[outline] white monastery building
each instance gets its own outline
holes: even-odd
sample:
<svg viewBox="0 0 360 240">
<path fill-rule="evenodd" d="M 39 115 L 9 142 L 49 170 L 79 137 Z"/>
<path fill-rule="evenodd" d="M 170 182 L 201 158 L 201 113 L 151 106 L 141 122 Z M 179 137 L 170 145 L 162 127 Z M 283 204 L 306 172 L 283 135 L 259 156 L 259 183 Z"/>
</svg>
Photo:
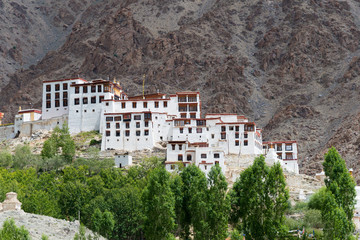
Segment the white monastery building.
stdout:
<svg viewBox="0 0 360 240">
<path fill-rule="evenodd" d="M 254 155 L 267 154 L 271 145 L 275 148 L 278 159 L 287 170 L 298 173 L 297 158 L 297 145 L 295 141 L 272 142 L 262 142 L 262 131 L 254 122 L 250 122 L 246 117 L 235 114 L 207 114 L 203 117 L 201 113 L 200 92 L 178 92 L 170 95 L 159 93 L 128 97 L 117 82 L 106 80 L 94 80 L 90 81 L 80 78 L 57 80 L 47 80 L 43 82 L 43 90 L 42 111 L 34 109 L 20 110 L 15 120 L 15 130 L 17 135 L 21 134 L 25 122 L 41 122 L 42 126 L 46 125 L 44 121 L 50 122 L 48 127 L 68 121 L 69 131 L 73 134 L 85 131 L 99 131 L 102 135 L 101 150 L 114 150 L 133 151 L 149 149 L 159 146 L 166 146 L 167 151 L 166 168 L 170 171 L 177 170 L 179 165 L 197 164 L 206 174 L 215 163 L 220 165 L 224 172 L 226 166 L 224 160 L 226 155 Z M 35 125 L 31 124 L 26 131 L 31 132 Z"/>
</svg>

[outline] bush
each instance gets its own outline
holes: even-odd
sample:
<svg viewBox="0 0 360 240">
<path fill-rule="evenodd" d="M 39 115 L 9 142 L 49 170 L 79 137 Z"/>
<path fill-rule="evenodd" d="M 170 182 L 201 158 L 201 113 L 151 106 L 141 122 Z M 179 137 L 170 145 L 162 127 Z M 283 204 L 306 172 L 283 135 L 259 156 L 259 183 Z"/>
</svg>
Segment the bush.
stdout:
<svg viewBox="0 0 360 240">
<path fill-rule="evenodd" d="M 310 209 L 314 209 L 321 210 L 321 209 L 324 204 L 324 198 L 326 194 L 326 187 L 322 187 L 315 193 L 311 196 L 309 201 L 308 206 Z"/>
<path fill-rule="evenodd" d="M 92 139 L 90 142 L 89 146 L 93 146 L 96 145 L 101 144 L 101 140 Z"/>
<path fill-rule="evenodd" d="M 306 211 L 304 218 L 304 222 L 306 225 L 306 226 L 314 228 L 323 228 L 323 226 L 321 212 L 322 211 L 314 209 L 310 209 Z"/>
<path fill-rule="evenodd" d="M 285 224 L 289 230 L 291 230 L 302 229 L 302 228 L 304 224 L 302 219 L 295 219 L 287 217 L 286 216 L 285 223 Z"/>
</svg>

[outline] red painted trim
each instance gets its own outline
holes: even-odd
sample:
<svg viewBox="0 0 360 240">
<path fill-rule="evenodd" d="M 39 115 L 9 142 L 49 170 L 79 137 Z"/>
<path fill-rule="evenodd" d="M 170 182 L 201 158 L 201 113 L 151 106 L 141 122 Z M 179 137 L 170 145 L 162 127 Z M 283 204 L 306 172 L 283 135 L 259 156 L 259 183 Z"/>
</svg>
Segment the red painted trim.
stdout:
<svg viewBox="0 0 360 240">
<path fill-rule="evenodd" d="M 41 110 L 35 109 L 30 109 L 26 110 L 22 110 L 17 113 L 20 114 L 29 113 L 33 112 L 41 114 L 43 112 Z"/>
<path fill-rule="evenodd" d="M 87 82 L 88 82 L 87 80 L 80 78 L 68 78 L 70 79 L 66 79 L 52 80 L 44 80 L 43 83 L 59 82 L 65 81 L 76 80 L 81 80 Z"/>
<path fill-rule="evenodd" d="M 286 143 L 297 143 L 297 141 L 295 140 L 288 140 L 284 141 L 267 141 L 263 142 L 263 145 L 269 144 L 273 144 Z"/>
</svg>

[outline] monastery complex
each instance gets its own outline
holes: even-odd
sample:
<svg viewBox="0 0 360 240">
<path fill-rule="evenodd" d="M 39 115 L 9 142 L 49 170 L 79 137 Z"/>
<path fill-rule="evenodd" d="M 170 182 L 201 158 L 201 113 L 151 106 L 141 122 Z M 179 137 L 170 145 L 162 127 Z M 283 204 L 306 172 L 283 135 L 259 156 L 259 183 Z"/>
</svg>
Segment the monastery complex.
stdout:
<svg viewBox="0 0 360 240">
<path fill-rule="evenodd" d="M 170 95 L 159 93 L 136 96 L 128 96 L 122 89 L 119 83 L 106 80 L 95 80 L 89 81 L 79 78 L 74 79 L 48 80 L 43 82 L 42 110 L 32 109 L 20 110 L 16 116 L 14 125 L 0 127 L 0 139 L 12 138 L 20 136 L 30 136 L 35 130 L 42 129 L 50 130 L 57 126 L 67 122 L 71 133 L 74 134 L 85 131 L 99 131 L 102 135 L 101 151 L 112 150 L 133 151 L 149 149 L 160 146 L 166 146 L 167 154 L 165 165 L 168 171 L 176 171 L 179 163 L 184 165 L 195 164 L 207 174 L 213 164 L 219 164 L 225 172 L 226 156 L 266 155 L 273 162 L 278 161 L 289 172 L 299 173 L 297 158 L 297 141 L 262 142 L 262 129 L 258 128 L 256 124 L 244 116 L 226 113 L 216 114 L 201 114 L 201 101 L 199 92 L 178 92 Z M 0 112 L 0 122 L 3 116 Z"/>
</svg>

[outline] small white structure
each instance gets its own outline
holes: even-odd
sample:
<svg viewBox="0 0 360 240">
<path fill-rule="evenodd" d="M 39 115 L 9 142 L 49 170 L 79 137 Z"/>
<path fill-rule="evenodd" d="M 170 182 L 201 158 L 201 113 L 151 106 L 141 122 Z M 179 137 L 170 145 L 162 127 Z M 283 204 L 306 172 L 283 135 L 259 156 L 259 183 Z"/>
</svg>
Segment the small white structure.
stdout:
<svg viewBox="0 0 360 240">
<path fill-rule="evenodd" d="M 115 166 L 120 168 L 124 168 L 124 167 L 132 165 L 132 156 L 128 155 L 115 155 Z"/>
<path fill-rule="evenodd" d="M 297 155 L 298 151 L 297 150 L 297 142 L 295 141 L 275 141 L 271 142 L 263 142 L 263 154 L 268 154 L 269 150 L 274 151 L 272 154 L 276 153 L 277 157 L 283 168 L 290 172 L 295 172 L 293 173 L 299 174 L 299 171 Z M 270 150 L 273 149 L 275 150 Z"/>
<path fill-rule="evenodd" d="M 0 211 L 6 211 L 21 210 L 21 206 L 22 204 L 17 198 L 17 193 L 13 192 L 10 192 L 6 194 L 6 198 L 4 202 L 2 204 L 2 210 Z"/>
</svg>

